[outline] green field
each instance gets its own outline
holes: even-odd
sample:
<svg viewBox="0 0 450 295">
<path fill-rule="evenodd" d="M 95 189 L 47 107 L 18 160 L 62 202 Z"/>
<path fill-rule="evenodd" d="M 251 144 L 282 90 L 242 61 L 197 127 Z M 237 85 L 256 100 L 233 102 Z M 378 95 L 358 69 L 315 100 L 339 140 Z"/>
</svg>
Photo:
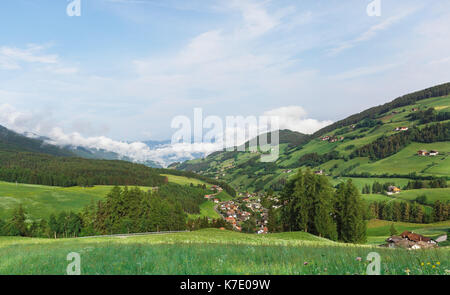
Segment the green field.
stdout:
<svg viewBox="0 0 450 295">
<path fill-rule="evenodd" d="M 133 237 L 70 239 L 53 240 L 49 239 L 12 238 L 6 237 L 0 238 L 0 274 L 65 274 L 68 263 L 66 259 L 69 252 L 78 252 L 81 257 L 81 274 L 187 274 L 191 275 L 204 274 L 357 274 L 365 274 L 368 263 L 366 259 L 368 253 L 375 251 L 381 255 L 381 273 L 405 275 L 407 269 L 413 274 L 444 274 L 449 270 L 450 254 L 449 249 L 420 250 L 412 251 L 364 246 L 359 246 L 336 243 L 304 233 L 290 233 L 259 235 L 252 235 L 209 229 L 193 232 Z"/>
<path fill-rule="evenodd" d="M 182 176 L 173 175 L 167 174 L 160 174 L 167 177 L 169 182 L 170 182 L 182 185 L 190 185 L 191 183 L 194 185 L 199 185 L 197 184 L 203 185 L 204 183 L 207 187 L 211 187 L 211 185 L 205 182 L 194 178 L 190 178 Z"/>
<path fill-rule="evenodd" d="M 420 143 L 412 143 L 397 153 L 389 157 L 375 162 L 362 165 L 355 169 L 355 172 L 368 172 L 372 174 L 380 174 L 387 173 L 392 174 L 396 173 L 401 174 L 407 174 L 414 171 L 418 174 L 438 176 L 445 176 L 450 175 L 450 160 L 446 154 L 450 154 L 450 146 L 448 142 L 429 143 L 428 144 Z M 440 154 L 434 157 L 425 157 L 417 155 L 417 151 L 422 149 L 427 150 L 438 150 Z"/>
<path fill-rule="evenodd" d="M 398 194 L 394 195 L 396 199 L 401 199 L 410 201 L 414 201 L 417 197 L 424 195 L 427 197 L 427 204 L 432 205 L 436 200 L 443 201 L 443 202 L 450 201 L 450 187 L 446 188 L 426 189 L 420 189 L 403 191 Z"/>
<path fill-rule="evenodd" d="M 28 215 L 28 219 L 34 220 L 48 217 L 52 213 L 56 214 L 62 211 L 69 211 L 78 212 L 91 203 L 103 199 L 113 186 L 75 187 L 71 187 L 67 188 L 37 185 L 19 184 L 4 182 L 0 182 L 0 218 L 7 218 L 18 205 L 22 204 Z M 196 179 L 179 176 L 167 175 L 169 178 L 169 182 L 185 185 L 192 183 L 195 185 L 205 183 Z M 149 187 L 141 187 L 142 189 L 149 190 Z M 207 207 L 203 209 L 211 212 Z M 201 213 L 207 215 L 209 213 Z M 225 192 L 225 195 L 229 197 Z"/>
<path fill-rule="evenodd" d="M 110 190 L 113 186 L 97 186 L 88 188 L 74 187 L 67 188 L 33 185 L 8 183 L 4 182 L 0 182 L 0 218 L 6 217 L 21 203 L 29 215 L 28 219 L 37 219 L 47 217 L 52 213 L 56 213 L 62 211 L 78 211 L 87 205 L 92 201 L 97 201 L 102 199 Z"/>
</svg>

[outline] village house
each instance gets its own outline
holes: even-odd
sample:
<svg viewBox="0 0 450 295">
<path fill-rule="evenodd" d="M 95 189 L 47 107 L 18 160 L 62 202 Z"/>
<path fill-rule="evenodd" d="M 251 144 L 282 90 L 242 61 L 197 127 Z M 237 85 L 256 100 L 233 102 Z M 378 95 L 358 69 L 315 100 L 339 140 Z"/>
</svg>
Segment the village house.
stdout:
<svg viewBox="0 0 450 295">
<path fill-rule="evenodd" d="M 433 248 L 438 246 L 438 242 L 428 237 L 422 236 L 422 235 L 407 231 L 405 231 L 399 236 L 394 235 L 390 237 L 386 240 L 387 244 L 381 246 L 392 248 L 405 248 L 410 249 Z M 446 240 L 447 236 L 443 236 L 437 239 Z"/>
<path fill-rule="evenodd" d="M 315 171 L 313 172 L 317 175 L 323 175 L 324 171 L 325 170 L 317 170 L 319 171 Z"/>
<path fill-rule="evenodd" d="M 420 109 L 416 108 L 412 108 L 411 111 L 414 112 L 418 111 Z"/>
<path fill-rule="evenodd" d="M 420 150 L 416 153 L 420 156 L 436 156 L 440 153 L 438 151 L 434 150 L 432 150 L 429 152 L 425 150 Z"/>
<path fill-rule="evenodd" d="M 393 130 L 396 131 L 406 131 L 410 128 L 406 127 L 397 127 Z"/>
<path fill-rule="evenodd" d="M 425 150 L 420 150 L 416 153 L 420 156 L 424 156 L 428 155 L 428 152 Z"/>
<path fill-rule="evenodd" d="M 390 195 L 400 193 L 401 191 L 398 187 L 394 186 L 389 186 L 388 189 L 387 194 Z"/>
<path fill-rule="evenodd" d="M 429 153 L 429 156 L 436 156 L 440 153 L 439 152 L 435 150 L 431 150 Z"/>
</svg>

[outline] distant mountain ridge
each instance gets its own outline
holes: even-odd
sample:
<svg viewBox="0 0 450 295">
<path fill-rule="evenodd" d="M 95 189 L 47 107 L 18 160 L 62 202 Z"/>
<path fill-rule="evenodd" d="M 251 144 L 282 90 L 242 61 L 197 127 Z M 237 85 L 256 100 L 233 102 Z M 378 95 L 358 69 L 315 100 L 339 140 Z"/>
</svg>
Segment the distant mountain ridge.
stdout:
<svg viewBox="0 0 450 295">
<path fill-rule="evenodd" d="M 57 156 L 64 156 L 71 157 L 76 156 L 74 153 L 67 149 L 59 147 L 54 145 L 48 144 L 38 137 L 36 138 L 30 138 L 28 137 L 10 130 L 5 127 L 0 125 L 0 149 L 4 150 L 15 151 L 22 151 L 40 153 L 52 155 Z"/>
</svg>

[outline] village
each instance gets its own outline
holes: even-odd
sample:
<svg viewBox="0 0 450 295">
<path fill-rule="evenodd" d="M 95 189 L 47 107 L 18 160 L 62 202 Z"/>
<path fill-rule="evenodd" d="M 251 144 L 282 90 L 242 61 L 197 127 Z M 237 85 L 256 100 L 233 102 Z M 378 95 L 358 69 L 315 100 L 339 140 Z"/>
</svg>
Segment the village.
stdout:
<svg viewBox="0 0 450 295">
<path fill-rule="evenodd" d="M 222 202 L 219 198 L 216 197 L 218 193 L 222 191 L 222 188 L 218 186 L 213 186 L 212 190 L 218 192 L 210 195 L 205 195 L 205 198 L 214 203 L 216 212 L 231 225 L 233 229 L 240 232 L 242 229 L 243 223 L 253 218 L 256 225 L 255 232 L 258 234 L 264 234 L 268 233 L 267 223 L 268 225 L 268 208 L 264 208 L 261 203 L 262 195 L 255 193 L 239 193 L 239 197 L 235 199 Z M 271 201 L 278 201 L 272 198 Z"/>
</svg>

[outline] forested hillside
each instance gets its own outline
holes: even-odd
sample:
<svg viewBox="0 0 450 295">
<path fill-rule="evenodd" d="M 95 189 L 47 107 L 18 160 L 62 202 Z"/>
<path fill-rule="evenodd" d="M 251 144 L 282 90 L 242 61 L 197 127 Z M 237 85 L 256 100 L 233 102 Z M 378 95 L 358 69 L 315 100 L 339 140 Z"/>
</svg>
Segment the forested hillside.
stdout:
<svg viewBox="0 0 450 295">
<path fill-rule="evenodd" d="M 38 139 L 29 138 L 27 137 L 12 131 L 0 125 L 0 150 L 5 151 L 17 151 L 15 152 L 23 151 L 41 153 L 58 156 L 75 156 L 75 154 L 68 150 L 52 145 L 44 143 L 42 140 Z"/>
</svg>

